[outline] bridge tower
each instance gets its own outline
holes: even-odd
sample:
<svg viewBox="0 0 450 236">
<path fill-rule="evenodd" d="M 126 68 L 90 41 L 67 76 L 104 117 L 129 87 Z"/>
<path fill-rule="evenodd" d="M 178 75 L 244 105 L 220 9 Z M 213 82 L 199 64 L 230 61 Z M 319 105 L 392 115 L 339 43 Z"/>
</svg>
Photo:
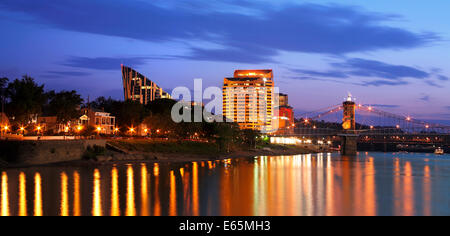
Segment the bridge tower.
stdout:
<svg viewBox="0 0 450 236">
<path fill-rule="evenodd" d="M 356 104 L 353 100 L 353 98 L 351 94 L 349 94 L 347 99 L 343 104 L 344 113 L 343 116 L 343 129 L 347 131 L 355 131 L 356 129 L 356 123 L 355 119 L 356 109 Z"/>
<path fill-rule="evenodd" d="M 357 144 L 359 135 L 356 134 L 356 122 L 355 118 L 356 112 L 356 104 L 353 99 L 352 95 L 349 93 L 348 97 L 343 104 L 343 123 L 342 125 L 344 133 L 340 135 L 341 139 L 341 151 L 342 155 L 357 155 Z"/>
</svg>

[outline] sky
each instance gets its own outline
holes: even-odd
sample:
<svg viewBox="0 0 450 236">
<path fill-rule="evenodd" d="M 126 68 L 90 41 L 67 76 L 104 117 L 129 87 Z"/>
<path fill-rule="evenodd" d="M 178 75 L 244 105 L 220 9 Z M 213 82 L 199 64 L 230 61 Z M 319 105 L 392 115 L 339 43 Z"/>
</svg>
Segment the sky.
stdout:
<svg viewBox="0 0 450 236">
<path fill-rule="evenodd" d="M 379 0 L 373 1 L 351 0 L 306 1 L 298 0 L 54 0 L 0 0 L 0 77 L 19 78 L 26 74 L 45 84 L 47 89 L 58 90 L 77 90 L 85 98 L 103 96 L 123 99 L 123 92 L 120 65 L 124 64 L 134 68 L 167 90 L 180 86 L 193 87 L 193 78 L 203 78 L 205 87 L 212 86 L 222 87 L 224 77 L 231 77 L 235 69 L 274 69 L 275 83 L 281 92 L 289 94 L 290 105 L 294 107 L 297 114 L 320 109 L 341 103 L 350 91 L 360 104 L 372 104 L 386 111 L 419 119 L 450 122 L 450 29 L 449 0 L 424 1 L 420 0 Z"/>
</svg>

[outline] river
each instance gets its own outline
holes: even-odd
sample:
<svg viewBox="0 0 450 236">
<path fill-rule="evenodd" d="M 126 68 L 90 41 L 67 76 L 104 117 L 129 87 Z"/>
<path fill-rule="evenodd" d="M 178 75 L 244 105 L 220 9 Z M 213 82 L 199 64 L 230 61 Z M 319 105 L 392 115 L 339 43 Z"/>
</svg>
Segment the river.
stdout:
<svg viewBox="0 0 450 236">
<path fill-rule="evenodd" d="M 1 196 L 0 215 L 53 215 L 99 215 L 126 215 L 130 216 L 139 215 L 209 215 L 268 216 L 357 215 L 450 215 L 450 155 L 438 156 L 430 154 L 374 153 L 361 153 L 356 157 L 344 157 L 337 154 L 316 154 L 292 156 L 262 157 L 204 162 L 193 162 L 182 164 L 135 163 L 127 165 L 114 165 L 83 167 L 38 167 L 1 170 Z"/>
</svg>

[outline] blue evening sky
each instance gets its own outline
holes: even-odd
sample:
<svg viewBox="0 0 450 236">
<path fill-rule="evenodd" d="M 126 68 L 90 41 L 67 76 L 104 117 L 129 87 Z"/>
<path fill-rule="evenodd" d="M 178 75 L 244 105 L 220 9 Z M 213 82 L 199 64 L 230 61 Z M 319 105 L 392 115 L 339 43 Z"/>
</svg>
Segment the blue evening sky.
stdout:
<svg viewBox="0 0 450 236">
<path fill-rule="evenodd" d="M 47 89 L 77 90 L 85 97 L 109 96 L 119 99 L 123 98 L 120 63 L 132 66 L 167 90 L 180 86 L 193 87 L 193 78 L 203 78 L 205 86 L 222 86 L 223 78 L 232 76 L 235 69 L 274 69 L 275 81 L 281 91 L 290 95 L 290 102 L 297 112 L 315 110 L 340 103 L 349 91 L 362 104 L 380 104 L 384 110 L 421 119 L 450 120 L 450 51 L 449 0 L 424 1 L 420 0 L 316 0 L 312 1 L 292 0 L 59 0 L 0 0 L 0 77 L 16 78 L 27 74 L 46 84 Z"/>
</svg>

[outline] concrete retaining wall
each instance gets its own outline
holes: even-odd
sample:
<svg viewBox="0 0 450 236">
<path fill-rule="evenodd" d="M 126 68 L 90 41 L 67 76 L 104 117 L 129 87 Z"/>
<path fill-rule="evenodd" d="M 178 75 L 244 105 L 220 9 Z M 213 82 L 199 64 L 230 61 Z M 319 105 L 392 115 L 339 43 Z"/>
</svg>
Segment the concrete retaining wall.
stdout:
<svg viewBox="0 0 450 236">
<path fill-rule="evenodd" d="M 102 147 L 106 147 L 106 140 L 70 140 L 66 141 L 0 141 L 0 158 L 12 164 L 27 165 L 37 165 L 80 160 L 88 147 L 96 145 Z"/>
</svg>

